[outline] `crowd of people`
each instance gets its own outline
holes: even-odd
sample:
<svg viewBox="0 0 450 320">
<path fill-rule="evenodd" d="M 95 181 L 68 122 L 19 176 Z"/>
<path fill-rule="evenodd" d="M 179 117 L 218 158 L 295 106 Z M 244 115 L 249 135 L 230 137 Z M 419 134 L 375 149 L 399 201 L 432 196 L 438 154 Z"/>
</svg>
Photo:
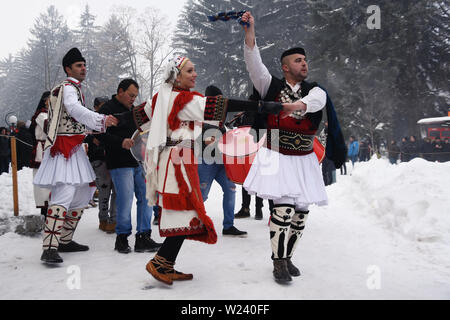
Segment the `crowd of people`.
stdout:
<svg viewBox="0 0 450 320">
<path fill-rule="evenodd" d="M 399 145 L 395 140 L 391 140 L 388 146 L 388 157 L 391 163 L 403 162 L 407 162 L 415 158 L 419 157 L 429 161 L 445 162 L 450 160 L 450 144 L 448 138 L 442 140 L 438 137 L 434 139 L 427 137 L 421 140 L 417 140 L 415 136 L 411 135 L 412 136 L 402 138 Z"/>
<path fill-rule="evenodd" d="M 398 144 L 393 138 L 384 149 L 386 153 L 379 156 L 386 156 L 391 164 L 396 164 L 400 162 L 407 162 L 415 158 L 421 158 L 430 161 L 445 162 L 450 160 L 450 146 L 449 139 L 442 139 L 438 138 L 432 139 L 428 137 L 424 138 L 419 142 L 414 135 L 407 137 L 403 137 Z M 376 151 L 374 149 L 368 139 L 358 140 L 355 136 L 351 135 L 348 142 L 348 147 L 347 160 L 354 166 L 357 161 L 368 161 Z M 336 182 L 336 169 L 326 157 L 321 163 L 323 177 L 325 185 L 330 185 Z M 341 175 L 347 175 L 347 165 L 345 162 L 340 169 Z M 323 130 L 326 132 L 326 128 Z"/>
</svg>

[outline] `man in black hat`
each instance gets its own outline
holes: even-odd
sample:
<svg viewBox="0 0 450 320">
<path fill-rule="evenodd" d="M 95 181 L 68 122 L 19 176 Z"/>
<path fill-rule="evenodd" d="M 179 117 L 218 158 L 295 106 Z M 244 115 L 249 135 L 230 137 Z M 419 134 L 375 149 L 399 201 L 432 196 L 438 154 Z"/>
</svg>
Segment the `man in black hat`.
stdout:
<svg viewBox="0 0 450 320">
<path fill-rule="evenodd" d="M 277 101 L 284 103 L 302 102 L 302 109 L 286 116 L 280 115 L 269 115 L 257 116 L 256 127 L 268 129 L 267 146 L 259 149 L 248 175 L 243 186 L 248 192 L 273 201 L 274 205 L 270 221 L 270 235 L 274 268 L 273 275 L 277 282 L 291 281 L 293 276 L 299 276 L 300 272 L 291 259 L 305 226 L 310 204 L 326 205 L 328 200 L 318 160 L 313 151 L 313 142 L 322 118 L 322 111 L 326 106 L 329 128 L 327 140 L 327 157 L 331 159 L 337 168 L 345 161 L 346 147 L 332 103 L 325 90 L 316 84 L 304 81 L 308 75 L 308 66 L 305 49 L 298 47 L 290 48 L 281 55 L 281 62 L 284 79 L 279 79 L 271 74 L 263 63 L 256 43 L 254 18 L 249 11 L 242 16 L 242 22 L 248 22 L 249 26 L 244 26 L 245 36 L 244 57 L 249 74 L 254 86 L 253 96 L 256 100 Z"/>
<path fill-rule="evenodd" d="M 58 252 L 68 252 L 87 251 L 89 246 L 81 245 L 72 240 L 75 231 L 83 213 L 83 209 L 87 207 L 95 190 L 95 174 L 82 145 L 88 129 L 100 132 L 105 132 L 107 127 L 117 125 L 118 121 L 114 116 L 101 115 L 86 108 L 84 98 L 81 89 L 81 84 L 86 78 L 86 62 L 78 48 L 72 48 L 64 57 L 62 63 L 67 79 L 53 89 L 50 95 L 49 118 L 48 131 L 44 148 L 44 155 L 41 165 L 34 178 L 34 184 L 40 187 L 51 189 L 51 196 L 44 229 L 43 250 L 41 260 L 46 264 L 62 263 L 63 259 L 59 256 Z"/>
</svg>

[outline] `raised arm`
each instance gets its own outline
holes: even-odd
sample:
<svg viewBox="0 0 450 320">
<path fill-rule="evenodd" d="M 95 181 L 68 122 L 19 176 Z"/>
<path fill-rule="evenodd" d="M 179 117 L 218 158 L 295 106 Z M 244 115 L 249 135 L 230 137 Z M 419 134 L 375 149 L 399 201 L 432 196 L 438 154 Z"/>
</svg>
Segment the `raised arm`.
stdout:
<svg viewBox="0 0 450 320">
<path fill-rule="evenodd" d="M 244 58 L 246 65 L 247 70 L 249 73 L 250 78 L 254 86 L 262 98 L 264 98 L 268 91 L 272 78 L 272 77 L 266 66 L 263 63 L 260 54 L 259 50 L 256 44 L 255 27 L 255 22 L 253 17 L 250 12 L 245 12 L 242 18 L 242 22 L 247 22 L 251 25 L 248 27 L 244 26 L 245 35 L 244 54 Z"/>
</svg>

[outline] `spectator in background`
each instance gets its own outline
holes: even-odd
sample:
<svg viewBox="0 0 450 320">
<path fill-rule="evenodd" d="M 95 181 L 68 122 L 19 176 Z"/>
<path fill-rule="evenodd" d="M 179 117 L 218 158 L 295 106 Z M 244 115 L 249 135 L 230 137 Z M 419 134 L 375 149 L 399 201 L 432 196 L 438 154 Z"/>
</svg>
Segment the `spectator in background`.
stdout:
<svg viewBox="0 0 450 320">
<path fill-rule="evenodd" d="M 358 161 L 359 148 L 359 144 L 358 142 L 352 134 L 349 139 L 348 158 L 351 160 L 353 168 L 355 163 L 356 162 Z"/>
<path fill-rule="evenodd" d="M 7 128 L 1 126 L 0 131 L 0 175 L 5 172 L 9 174 L 10 153 L 10 142 L 8 136 L 8 132 Z"/>
<path fill-rule="evenodd" d="M 432 151 L 433 153 L 432 146 L 433 148 L 430 138 L 426 137 L 422 140 L 422 143 L 420 147 L 420 152 L 422 156 L 422 158 L 428 161 L 432 161 Z"/>
<path fill-rule="evenodd" d="M 365 138 L 361 140 L 359 147 L 359 161 L 368 161 L 370 158 L 371 147 L 369 142 L 367 138 Z"/>
<path fill-rule="evenodd" d="M 22 121 L 18 121 L 17 126 L 18 131 L 16 135 L 17 141 L 17 170 L 21 170 L 25 167 L 29 167 L 32 156 L 33 144 L 33 138 L 30 132 L 26 126 L 26 123 Z"/>
<path fill-rule="evenodd" d="M 432 160 L 435 161 L 439 162 L 443 162 L 443 154 L 444 148 L 440 139 L 438 138 L 437 138 L 433 141 L 432 145 L 433 149 L 433 156 Z"/>
<path fill-rule="evenodd" d="M 333 175 L 333 171 L 335 172 L 336 170 L 333 161 L 332 161 L 325 156 L 322 162 L 322 174 L 325 186 L 326 186 L 330 185 L 336 182 L 335 179 L 335 175 Z"/>
<path fill-rule="evenodd" d="M 409 143 L 407 144 L 407 148 L 409 155 L 409 160 L 419 157 L 420 148 L 415 136 L 413 135 L 412 134 L 409 138 Z"/>
<path fill-rule="evenodd" d="M 204 122 L 201 136 L 202 140 L 202 159 L 200 159 L 198 166 L 198 171 L 200 183 L 200 188 L 204 202 L 207 200 L 209 191 L 214 180 L 218 182 L 222 189 L 223 193 L 223 198 L 222 205 L 224 217 L 223 224 L 223 235 L 230 236 L 237 236 L 242 237 L 247 235 L 247 232 L 239 230 L 234 226 L 234 216 L 236 185 L 227 178 L 225 167 L 223 163 L 211 163 L 214 157 L 216 148 L 212 149 L 212 154 L 205 153 L 206 147 L 217 145 L 217 142 L 226 131 L 224 127 L 217 126 Z M 215 86 L 206 87 L 205 96 L 217 96 L 222 95 L 222 92 Z M 209 136 L 209 133 L 213 133 L 214 131 L 221 134 L 218 136 Z"/>
<path fill-rule="evenodd" d="M 443 148 L 443 162 L 450 161 L 450 146 L 449 139 L 445 139 L 444 141 Z"/>
<path fill-rule="evenodd" d="M 331 185 L 332 184 L 336 182 L 336 168 L 333 161 L 326 157 L 326 154 L 321 164 L 322 174 L 325 186 Z M 328 133 L 328 122 L 325 122 L 324 125 L 323 136 L 321 140 L 325 142 L 326 142 L 327 137 Z"/>
<path fill-rule="evenodd" d="M 396 164 L 400 154 L 400 148 L 395 141 L 395 140 L 392 139 L 388 147 L 388 157 L 391 164 Z"/>
<path fill-rule="evenodd" d="M 409 156 L 408 143 L 408 139 L 407 137 L 403 137 L 401 141 L 400 148 L 401 153 L 400 156 L 400 161 L 403 162 L 407 162 L 410 160 Z"/>
<path fill-rule="evenodd" d="M 115 249 L 120 253 L 130 253 L 131 249 L 128 244 L 128 237 L 132 232 L 131 214 L 134 197 L 136 195 L 137 215 L 136 237 L 134 250 L 137 252 L 153 252 L 157 251 L 161 244 L 155 242 L 151 237 L 151 226 L 152 208 L 148 206 L 146 195 L 146 184 L 143 169 L 131 153 L 130 149 L 134 144 L 134 140 L 131 138 L 137 129 L 135 122 L 113 128 L 109 128 L 105 134 L 100 135 L 99 140 L 104 142 L 106 153 L 106 163 L 112 179 L 116 192 L 116 202 L 117 210 L 115 231 L 117 235 L 115 245 Z M 139 86 L 135 80 L 129 79 L 125 79 L 119 83 L 116 95 L 102 106 L 99 112 L 103 114 L 115 114 L 126 113 L 134 108 L 133 104 L 139 93 Z"/>
<path fill-rule="evenodd" d="M 99 203 L 99 229 L 107 233 L 114 233 L 116 225 L 116 192 L 109 172 L 107 168 L 105 157 L 105 147 L 103 143 L 93 135 L 90 135 L 85 138 L 85 141 L 88 145 L 88 156 L 92 166 L 96 175 L 96 186 L 99 191 L 98 195 Z M 94 109 L 97 113 L 106 101 L 110 100 L 107 97 L 97 97 L 94 101 Z"/>
<path fill-rule="evenodd" d="M 39 168 L 43 158 L 44 152 L 44 145 L 47 137 L 48 115 L 48 105 L 49 103 L 50 91 L 47 91 L 42 94 L 34 115 L 31 120 L 31 124 L 29 130 L 33 137 L 33 144 L 32 157 L 30 163 L 30 168 L 33 168 L 33 178 L 34 178 Z M 33 185 L 34 197 L 36 207 L 41 209 L 41 215 L 46 216 L 47 214 L 50 190 L 46 188 L 42 188 L 36 185 Z"/>
</svg>

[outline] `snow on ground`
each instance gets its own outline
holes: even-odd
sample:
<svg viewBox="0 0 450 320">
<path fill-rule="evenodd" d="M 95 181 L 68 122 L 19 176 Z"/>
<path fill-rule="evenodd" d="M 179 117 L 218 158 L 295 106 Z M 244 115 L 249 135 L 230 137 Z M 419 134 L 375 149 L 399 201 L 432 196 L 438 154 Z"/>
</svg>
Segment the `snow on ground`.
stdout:
<svg viewBox="0 0 450 320">
<path fill-rule="evenodd" d="M 61 267 L 50 268 L 40 263 L 41 238 L 26 237 L 10 232 L 0 236 L 0 299 L 74 299 L 223 300 L 248 299 L 252 300 L 351 299 L 450 299 L 450 163 L 433 163 L 418 159 L 392 166 L 384 159 L 374 159 L 365 163 L 356 163 L 354 170 L 348 163 L 349 175 L 340 175 L 337 170 L 337 184 L 327 187 L 330 203 L 328 207 L 311 207 L 306 229 L 293 260 L 303 274 L 286 286 L 273 282 L 268 225 L 268 206 L 265 201 L 265 220 L 257 221 L 252 218 L 236 220 L 235 226 L 250 233 L 247 238 L 226 238 L 221 235 L 222 226 L 221 191 L 217 184 L 213 185 L 206 207 L 214 222 L 219 235 L 217 244 L 209 245 L 187 240 L 181 250 L 177 263 L 178 270 L 194 273 L 194 280 L 167 286 L 156 281 L 145 270 L 145 264 L 154 254 L 142 253 L 119 254 L 113 250 L 116 235 L 108 235 L 98 230 L 97 208 L 87 210 L 75 235 L 75 240 L 90 246 L 90 251 L 82 253 L 61 254 L 65 262 Z M 32 170 L 24 169 L 19 174 L 19 187 L 20 215 L 40 214 L 34 207 L 32 188 Z M 3 174 L 0 178 L 0 218 L 11 217 L 13 211 L 11 175 Z M 236 212 L 241 205 L 240 186 L 237 187 Z M 154 225 L 154 239 L 162 242 Z M 134 236 L 130 236 L 130 246 L 134 246 Z"/>
</svg>

